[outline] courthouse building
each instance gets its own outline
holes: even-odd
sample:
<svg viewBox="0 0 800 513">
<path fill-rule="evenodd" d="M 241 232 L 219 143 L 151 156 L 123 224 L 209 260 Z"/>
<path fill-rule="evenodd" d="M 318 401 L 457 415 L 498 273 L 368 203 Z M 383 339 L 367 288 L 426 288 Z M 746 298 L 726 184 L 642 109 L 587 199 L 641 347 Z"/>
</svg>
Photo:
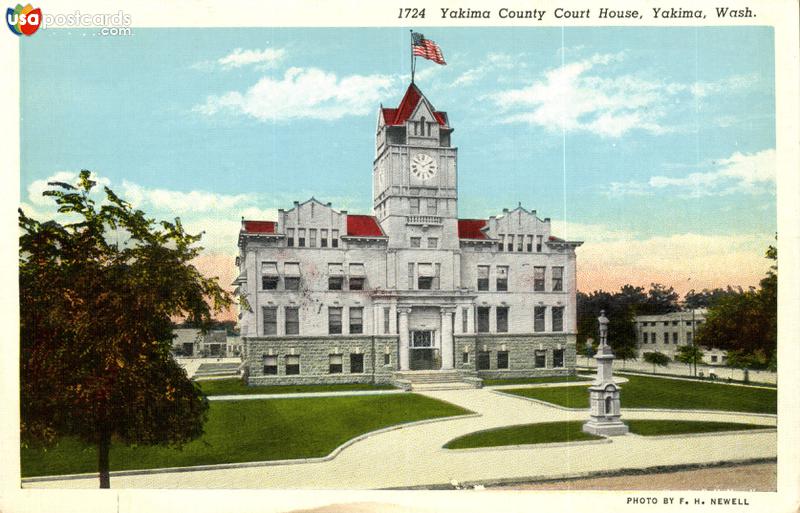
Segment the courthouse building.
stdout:
<svg viewBox="0 0 800 513">
<path fill-rule="evenodd" d="M 243 298 L 240 325 L 247 379 L 250 384 L 439 381 L 463 381 L 477 386 L 482 378 L 514 377 L 567 374 L 574 371 L 576 323 L 576 247 L 582 243 L 553 237 L 550 220 L 520 206 L 483 220 L 458 218 L 458 155 L 447 113 L 437 110 L 412 82 L 397 108 L 378 109 L 375 156 L 372 165 L 372 214 L 351 214 L 313 198 L 278 211 L 276 220 L 243 220 L 239 237 L 237 292 Z"/>
</svg>

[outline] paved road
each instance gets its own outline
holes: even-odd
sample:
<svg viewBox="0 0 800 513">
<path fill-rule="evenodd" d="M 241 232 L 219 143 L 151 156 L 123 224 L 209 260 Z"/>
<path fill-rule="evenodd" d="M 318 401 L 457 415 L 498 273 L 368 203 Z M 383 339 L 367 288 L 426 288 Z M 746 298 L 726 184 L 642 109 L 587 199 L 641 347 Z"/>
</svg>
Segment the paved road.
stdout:
<svg viewBox="0 0 800 513">
<path fill-rule="evenodd" d="M 424 392 L 427 396 L 451 402 L 480 414 L 476 417 L 451 419 L 396 429 L 367 437 L 347 447 L 331 461 L 183 472 L 167 472 L 148 475 L 111 477 L 114 488 L 338 488 L 359 489 L 420 486 L 458 482 L 496 481 L 506 479 L 539 479 L 617 469 L 741 460 L 776 456 L 777 436 L 775 432 L 761 432 L 661 438 L 651 438 L 629 435 L 587 444 L 569 444 L 515 448 L 454 451 L 441 448 L 452 438 L 475 431 L 514 424 L 585 419 L 587 413 L 567 411 L 520 398 L 501 395 L 487 389 Z M 659 418 L 748 422 L 773 427 L 777 424 L 774 417 L 743 414 L 639 411 L 623 411 L 623 418 Z M 28 483 L 24 487 L 95 488 L 98 482 L 94 478 Z"/>
</svg>

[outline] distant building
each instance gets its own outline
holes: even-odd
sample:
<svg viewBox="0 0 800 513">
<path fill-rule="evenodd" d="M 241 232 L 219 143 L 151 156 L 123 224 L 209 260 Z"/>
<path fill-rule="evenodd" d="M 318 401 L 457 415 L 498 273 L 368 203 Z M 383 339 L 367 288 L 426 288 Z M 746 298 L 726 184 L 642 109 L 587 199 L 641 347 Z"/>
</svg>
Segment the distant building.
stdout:
<svg viewBox="0 0 800 513">
<path fill-rule="evenodd" d="M 694 336 L 697 330 L 705 321 L 706 309 L 691 310 L 658 315 L 644 315 L 635 317 L 639 355 L 649 352 L 659 352 L 665 354 L 674 360 L 680 346 L 692 345 Z M 703 354 L 703 363 L 714 365 L 724 365 L 726 361 L 726 355 L 725 351 L 715 348 L 702 347 Z"/>
<path fill-rule="evenodd" d="M 239 311 L 245 363 L 250 383 L 389 382 L 398 379 L 412 379 L 414 371 L 438 371 L 443 378 L 506 377 L 567 374 L 574 371 L 576 324 L 576 249 L 581 243 L 552 236 L 550 218 L 540 219 L 535 212 L 519 207 L 485 219 L 458 219 L 457 148 L 452 145 L 448 114 L 437 110 L 413 83 L 397 107 L 378 109 L 375 156 L 372 165 L 373 215 L 354 215 L 312 198 L 287 210 L 279 209 L 276 221 L 243 220 L 239 237 L 237 292 L 248 304 Z"/>
<path fill-rule="evenodd" d="M 228 356 L 228 344 L 226 330 L 210 330 L 205 335 L 199 330 L 191 328 L 179 328 L 174 330 L 175 334 L 173 341 L 173 351 L 177 351 L 184 356 L 212 356 L 223 357 Z"/>
</svg>

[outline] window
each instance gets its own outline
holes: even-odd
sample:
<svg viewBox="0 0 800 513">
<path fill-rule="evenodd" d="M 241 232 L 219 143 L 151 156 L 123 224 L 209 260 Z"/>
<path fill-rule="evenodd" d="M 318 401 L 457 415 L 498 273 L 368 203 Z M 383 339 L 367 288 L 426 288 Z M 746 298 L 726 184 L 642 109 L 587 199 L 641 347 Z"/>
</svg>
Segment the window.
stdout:
<svg viewBox="0 0 800 513">
<path fill-rule="evenodd" d="M 427 200 L 427 214 L 430 215 L 437 215 L 437 200 L 434 198 L 430 198 L 428 199 Z"/>
<path fill-rule="evenodd" d="M 546 306 L 535 306 L 534 309 L 534 331 L 541 332 L 545 330 L 545 320 Z"/>
<path fill-rule="evenodd" d="M 299 307 L 285 307 L 285 335 L 295 335 L 299 334 Z"/>
<path fill-rule="evenodd" d="M 546 368 L 546 350 L 536 350 L 534 353 L 534 368 Z"/>
<path fill-rule="evenodd" d="M 508 351 L 497 351 L 497 369 L 509 369 L 509 356 Z"/>
<path fill-rule="evenodd" d="M 420 248 L 421 246 L 421 237 L 411 237 L 410 240 L 410 247 L 413 248 Z"/>
<path fill-rule="evenodd" d="M 436 249 L 438 246 L 438 238 L 433 237 L 429 237 L 427 240 L 427 247 L 430 249 Z"/>
<path fill-rule="evenodd" d="M 677 326 L 679 323 L 679 321 L 672 321 L 672 325 L 675 326 Z"/>
<path fill-rule="evenodd" d="M 278 270 L 276 262 L 262 262 L 262 290 L 273 290 L 277 289 L 279 280 Z"/>
<path fill-rule="evenodd" d="M 553 349 L 553 367 L 564 367 L 564 349 Z"/>
<path fill-rule="evenodd" d="M 673 332 L 673 337 L 672 335 L 673 343 L 674 344 L 678 344 L 678 332 Z"/>
<path fill-rule="evenodd" d="M 693 333 L 691 332 L 687 332 L 687 342 L 688 344 L 692 344 L 693 337 Z"/>
<path fill-rule="evenodd" d="M 715 355 L 710 356 L 712 364 L 713 363 L 717 363 L 718 359 L 719 358 Z"/>
<path fill-rule="evenodd" d="M 440 288 L 441 265 L 440 263 L 435 263 L 434 266 L 434 273 L 433 288 L 437 290 L 441 289 Z"/>
<path fill-rule="evenodd" d="M 344 280 L 343 271 L 343 264 L 339 263 L 329 263 L 328 266 L 329 281 L 328 290 L 343 290 L 343 284 Z"/>
<path fill-rule="evenodd" d="M 317 239 L 317 229 L 309 229 L 309 247 L 316 247 Z"/>
<path fill-rule="evenodd" d="M 538 267 L 534 267 L 534 291 L 545 291 L 545 267 L 540 267 L 536 266 Z"/>
<path fill-rule="evenodd" d="M 408 288 L 409 290 L 413 290 L 414 286 L 414 268 L 415 264 L 413 263 L 409 263 L 408 266 Z"/>
<path fill-rule="evenodd" d="M 290 263 L 286 262 L 288 263 L 284 263 L 284 284 L 286 290 L 299 290 L 300 280 L 300 263 Z"/>
<path fill-rule="evenodd" d="M 385 353 L 384 356 L 384 365 L 390 365 L 391 363 L 391 356 L 389 353 Z"/>
<path fill-rule="evenodd" d="M 462 308 L 462 333 L 467 333 L 468 331 L 468 309 L 466 308 Z"/>
<path fill-rule="evenodd" d="M 483 265 L 478 265 L 478 270 L 477 291 L 489 291 L 489 266 Z"/>
<path fill-rule="evenodd" d="M 328 312 L 329 334 L 342 334 L 342 307 L 329 307 Z"/>
<path fill-rule="evenodd" d="M 463 352 L 462 359 L 462 363 L 467 364 L 469 363 L 469 353 L 467 352 Z"/>
<path fill-rule="evenodd" d="M 339 243 L 339 230 L 332 230 L 331 247 L 333 248 L 337 248 Z"/>
<path fill-rule="evenodd" d="M 667 332 L 663 333 L 663 343 L 665 344 L 669 344 L 669 333 L 665 333 Z"/>
<path fill-rule="evenodd" d="M 305 234 L 306 230 L 301 228 L 299 229 L 298 230 L 298 247 L 305 247 L 305 243 L 306 239 L 305 238 Z"/>
<path fill-rule="evenodd" d="M 419 263 L 418 266 L 418 290 L 429 290 L 433 288 L 434 274 L 434 269 L 433 264 L 429 263 Z"/>
<path fill-rule="evenodd" d="M 552 291 L 563 291 L 563 273 L 564 267 L 552 267 Z"/>
<path fill-rule="evenodd" d="M 477 307 L 477 331 L 480 333 L 484 333 L 489 332 L 489 323 L 490 307 Z"/>
<path fill-rule="evenodd" d="M 419 214 L 420 210 L 420 202 L 419 198 L 410 198 L 409 200 L 410 214 L 415 215 L 415 214 Z"/>
<path fill-rule="evenodd" d="M 294 245 L 294 234 L 295 230 L 292 228 L 288 228 L 287 230 L 287 234 L 286 239 L 288 248 L 289 247 L 293 247 Z"/>
<path fill-rule="evenodd" d="M 329 246 L 328 245 L 328 230 L 326 229 L 321 229 L 320 232 L 320 247 L 324 248 Z"/>
<path fill-rule="evenodd" d="M 351 307 L 349 310 L 349 334 L 359 334 L 363 333 L 363 307 Z"/>
<path fill-rule="evenodd" d="M 383 310 L 383 324 L 384 334 L 389 334 L 390 332 L 390 308 L 388 307 L 384 307 Z"/>
<path fill-rule="evenodd" d="M 351 263 L 349 266 L 349 290 L 363 290 L 366 276 L 365 273 L 365 268 L 363 263 Z"/>
<path fill-rule="evenodd" d="M 286 367 L 286 375 L 300 375 L 300 355 L 288 355 L 285 357 Z"/>
<path fill-rule="evenodd" d="M 505 235 L 503 234 L 499 234 L 498 237 L 499 240 L 498 245 L 498 251 L 502 252 L 504 247 L 505 241 Z"/>
<path fill-rule="evenodd" d="M 513 244 L 514 236 L 512 235 L 508 235 L 507 238 L 507 251 L 512 252 L 513 252 Z"/>
<path fill-rule="evenodd" d="M 541 235 L 537 235 L 536 238 L 536 252 L 542 252 L 543 236 Z"/>
<path fill-rule="evenodd" d="M 263 373 L 266 375 L 278 375 L 278 369 L 277 356 L 264 356 L 264 364 Z"/>
<path fill-rule="evenodd" d="M 526 246 L 526 251 L 528 252 L 532 252 L 533 250 L 533 236 L 531 235 L 527 235 L 526 238 L 527 243 Z"/>
<path fill-rule="evenodd" d="M 496 332 L 501 333 L 508 332 L 508 327 L 509 307 L 496 307 Z"/>
<path fill-rule="evenodd" d="M 517 243 L 517 247 L 516 251 L 518 252 L 522 252 L 523 250 L 523 235 L 517 235 L 516 238 Z"/>
<path fill-rule="evenodd" d="M 559 307 L 551 307 L 552 323 L 552 332 L 560 332 L 564 330 L 563 324 L 564 312 L 564 307 L 563 306 Z"/>
<path fill-rule="evenodd" d="M 343 372 L 343 354 L 329 354 L 329 374 L 336 374 Z"/>
<path fill-rule="evenodd" d="M 685 325 L 687 326 L 691 326 L 692 325 L 692 321 L 685 321 Z"/>
<path fill-rule="evenodd" d="M 496 287 L 496 291 L 508 291 L 508 266 L 497 266 Z"/>
<path fill-rule="evenodd" d="M 433 331 L 413 331 L 411 339 L 411 346 L 415 348 L 426 348 L 433 347 Z"/>
<path fill-rule="evenodd" d="M 350 354 L 350 373 L 364 373 L 364 355 L 360 353 L 358 354 Z"/>
<path fill-rule="evenodd" d="M 663 326 L 669 326 L 669 322 L 667 321 L 663 321 Z"/>
<path fill-rule="evenodd" d="M 656 342 L 656 334 L 657 333 L 653 332 L 651 334 L 651 343 L 655 344 Z"/>
<path fill-rule="evenodd" d="M 479 351 L 477 355 L 477 370 L 490 370 L 490 352 L 486 351 Z"/>
<path fill-rule="evenodd" d="M 263 329 L 264 335 L 277 335 L 277 307 L 262 307 L 263 325 Z"/>
</svg>

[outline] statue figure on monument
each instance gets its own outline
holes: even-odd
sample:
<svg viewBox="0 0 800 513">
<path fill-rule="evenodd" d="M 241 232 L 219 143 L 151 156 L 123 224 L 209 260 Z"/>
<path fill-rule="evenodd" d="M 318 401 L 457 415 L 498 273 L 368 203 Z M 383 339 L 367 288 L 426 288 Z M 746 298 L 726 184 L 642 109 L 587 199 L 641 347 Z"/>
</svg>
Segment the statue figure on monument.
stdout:
<svg viewBox="0 0 800 513">
<path fill-rule="evenodd" d="M 604 436 L 613 436 L 626 434 L 629 428 L 621 421 L 620 394 L 620 388 L 615 382 L 613 376 L 613 364 L 614 356 L 607 339 L 609 321 L 602 309 L 598 319 L 599 328 L 598 329 L 600 342 L 595 357 L 597 361 L 597 375 L 595 380 L 589 388 L 590 400 L 590 419 L 583 425 L 583 431 L 593 434 Z"/>
</svg>

